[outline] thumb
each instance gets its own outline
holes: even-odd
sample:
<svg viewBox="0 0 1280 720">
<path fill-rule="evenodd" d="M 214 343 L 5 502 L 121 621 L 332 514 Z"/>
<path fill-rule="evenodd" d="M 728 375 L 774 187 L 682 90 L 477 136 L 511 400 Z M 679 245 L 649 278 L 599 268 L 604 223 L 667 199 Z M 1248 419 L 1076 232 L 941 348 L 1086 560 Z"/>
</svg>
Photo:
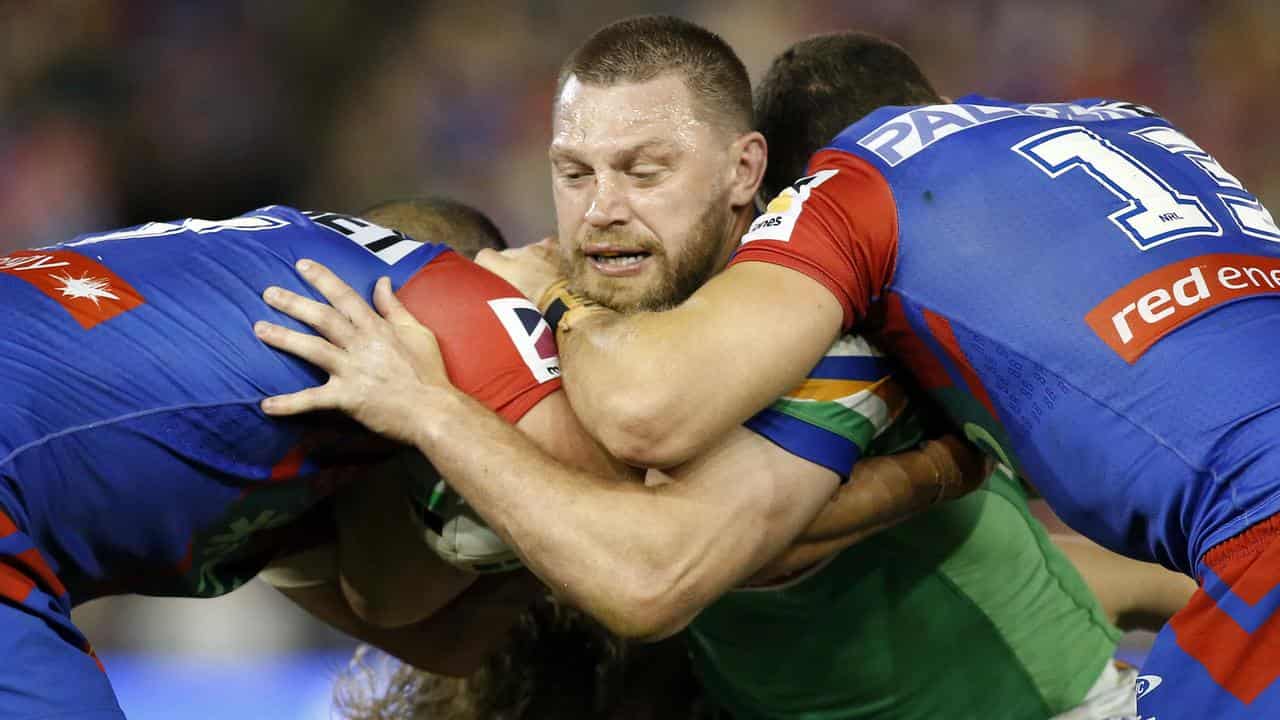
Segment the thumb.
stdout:
<svg viewBox="0 0 1280 720">
<path fill-rule="evenodd" d="M 377 280 L 373 295 L 374 304 L 379 313 L 387 320 L 395 325 L 412 324 L 418 324 L 413 316 L 395 295 L 391 287 L 391 280 L 384 275 Z"/>
</svg>

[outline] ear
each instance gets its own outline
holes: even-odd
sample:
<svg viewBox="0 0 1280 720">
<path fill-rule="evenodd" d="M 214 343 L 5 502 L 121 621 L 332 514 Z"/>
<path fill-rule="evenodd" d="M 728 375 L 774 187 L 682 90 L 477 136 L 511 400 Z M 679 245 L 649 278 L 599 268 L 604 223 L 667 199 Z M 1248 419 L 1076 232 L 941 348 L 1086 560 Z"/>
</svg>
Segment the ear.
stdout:
<svg viewBox="0 0 1280 720">
<path fill-rule="evenodd" d="M 729 149 L 730 157 L 734 159 L 733 173 L 730 179 L 729 192 L 730 203 L 735 210 L 744 206 L 752 204 L 759 187 L 763 179 L 767 164 L 767 144 L 763 135 L 755 130 L 738 137 Z"/>
</svg>

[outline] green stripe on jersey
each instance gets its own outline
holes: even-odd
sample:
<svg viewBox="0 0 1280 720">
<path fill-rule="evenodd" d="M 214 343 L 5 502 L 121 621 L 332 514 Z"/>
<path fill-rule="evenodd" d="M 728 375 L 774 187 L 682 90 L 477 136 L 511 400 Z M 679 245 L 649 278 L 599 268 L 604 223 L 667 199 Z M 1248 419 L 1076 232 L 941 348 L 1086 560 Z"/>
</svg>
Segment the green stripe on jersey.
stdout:
<svg viewBox="0 0 1280 720">
<path fill-rule="evenodd" d="M 813 401 L 781 398 L 772 405 L 771 409 L 806 423 L 825 429 L 854 443 L 864 451 L 880 430 L 866 415 L 833 401 Z"/>
</svg>

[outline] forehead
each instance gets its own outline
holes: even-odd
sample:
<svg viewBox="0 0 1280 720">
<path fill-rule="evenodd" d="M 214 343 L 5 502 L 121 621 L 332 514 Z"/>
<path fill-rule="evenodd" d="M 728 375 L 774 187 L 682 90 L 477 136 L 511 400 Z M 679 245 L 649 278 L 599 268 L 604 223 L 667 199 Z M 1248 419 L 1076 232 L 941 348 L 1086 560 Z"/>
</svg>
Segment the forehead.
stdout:
<svg viewBox="0 0 1280 720">
<path fill-rule="evenodd" d="M 625 82 L 605 86 L 583 83 L 574 75 L 567 79 L 556 102 L 553 126 L 552 150 L 579 151 L 622 149 L 654 142 L 689 148 L 706 139 L 712 131 L 711 125 L 697 115 L 693 96 L 685 84 L 676 74 L 666 74 L 645 82 Z"/>
</svg>

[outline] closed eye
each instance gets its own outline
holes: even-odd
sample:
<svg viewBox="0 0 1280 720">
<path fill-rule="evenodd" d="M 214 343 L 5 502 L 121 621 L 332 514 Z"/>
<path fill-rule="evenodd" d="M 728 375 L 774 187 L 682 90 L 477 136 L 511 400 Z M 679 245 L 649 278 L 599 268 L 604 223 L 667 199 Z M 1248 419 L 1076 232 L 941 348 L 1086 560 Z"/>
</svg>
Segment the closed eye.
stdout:
<svg viewBox="0 0 1280 720">
<path fill-rule="evenodd" d="M 631 167 L 627 172 L 628 176 L 638 180 L 650 180 L 655 178 L 665 169 L 655 165 L 639 165 Z"/>
<path fill-rule="evenodd" d="M 578 181 L 590 176 L 593 173 L 588 169 L 576 167 L 557 170 L 558 177 L 563 180 L 571 182 Z"/>
</svg>

